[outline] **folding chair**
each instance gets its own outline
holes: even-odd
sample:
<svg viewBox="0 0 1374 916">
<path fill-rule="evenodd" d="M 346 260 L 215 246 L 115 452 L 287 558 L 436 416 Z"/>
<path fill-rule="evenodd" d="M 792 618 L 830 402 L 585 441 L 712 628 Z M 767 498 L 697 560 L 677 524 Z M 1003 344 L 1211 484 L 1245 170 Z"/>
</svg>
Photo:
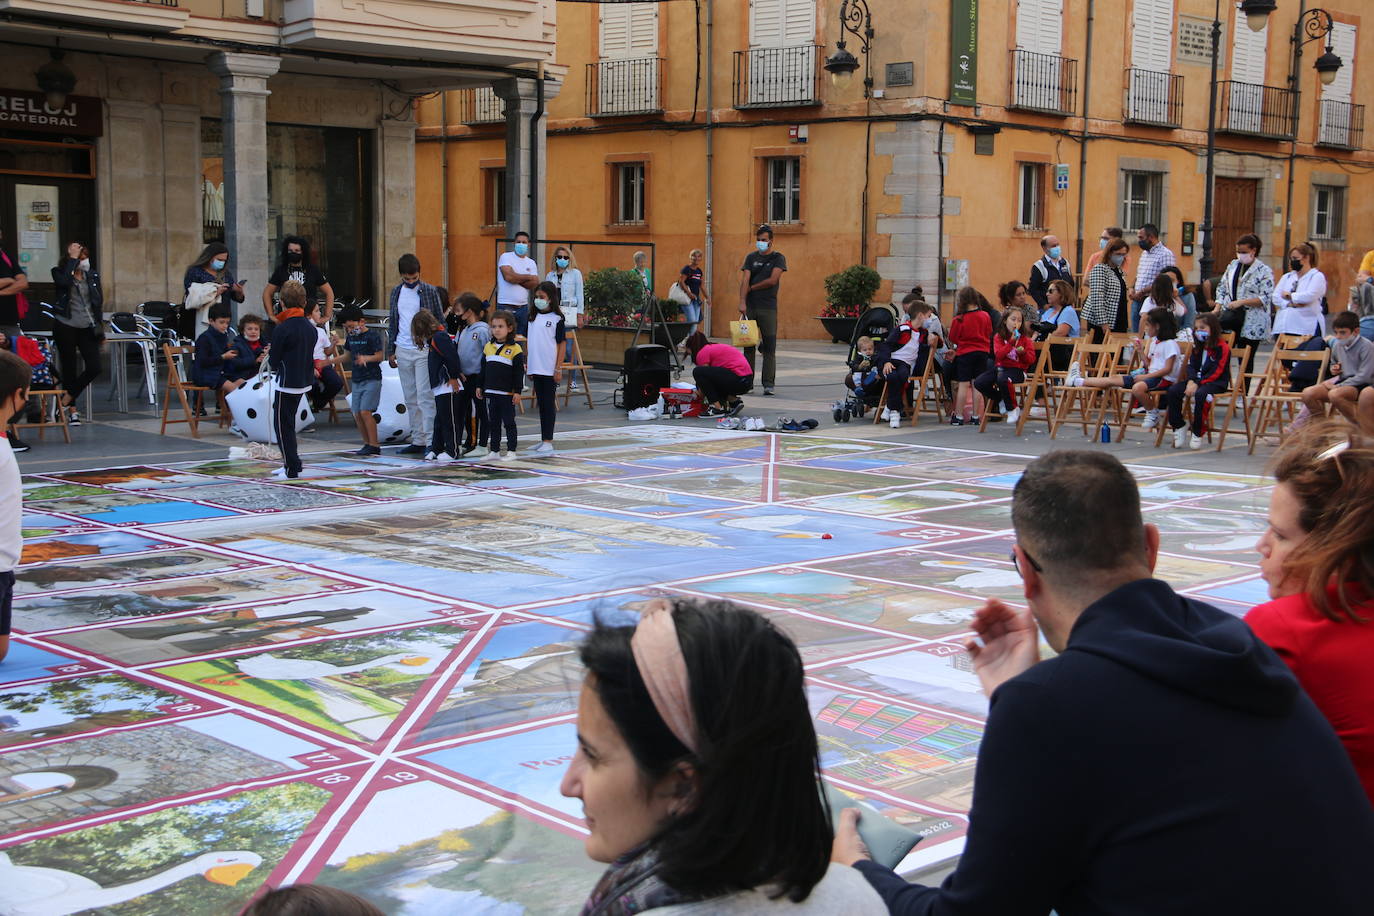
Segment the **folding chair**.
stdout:
<svg viewBox="0 0 1374 916">
<path fill-rule="evenodd" d="M 160 434 L 165 435 L 167 426 L 185 423 L 189 426 L 193 437 L 198 438 L 199 419 L 197 409 L 202 402 L 203 393 L 211 390 L 208 386 L 196 385 L 185 381 L 184 359 L 194 354 L 194 348 L 186 345 L 173 345 L 164 343 L 162 347 L 164 357 L 167 363 L 167 380 L 162 412 Z M 179 400 L 184 414 L 184 419 L 174 419 L 169 417 L 172 406 L 172 398 L 174 393 Z M 227 407 L 222 407 L 220 424 L 224 425 L 228 415 Z M 189 391 L 197 406 L 193 407 L 186 395 Z"/>
<path fill-rule="evenodd" d="M 1118 431 L 1115 442 L 1123 442 L 1131 418 L 1131 402 L 1134 396 L 1130 389 L 1121 388 L 1118 393 L 1117 418 Z M 1144 405 L 1147 411 L 1161 411 L 1162 400 L 1167 389 L 1157 389 L 1147 393 Z M 1180 377 L 1185 377 L 1193 345 L 1191 341 L 1179 341 L 1180 357 L 1181 364 L 1177 368 Z M 1163 425 L 1162 420 L 1156 423 L 1156 448 L 1162 443 Z M 1108 405 L 1103 404 L 1098 413 L 1095 421 L 1098 426 L 1102 423 Z"/>
<path fill-rule="evenodd" d="M 943 383 L 935 369 L 934 351 L 932 347 L 927 353 L 927 357 L 922 371 L 909 377 L 905 384 L 902 399 L 903 405 L 901 411 L 904 417 L 910 417 L 913 427 L 917 424 L 921 413 L 935 413 L 938 422 L 942 422 L 945 414 Z M 879 423 L 882 412 L 887 403 L 888 384 L 885 379 L 879 397 L 879 407 L 873 411 L 873 423 Z"/>
<path fill-rule="evenodd" d="M 1022 412 L 1022 419 L 1029 412 L 1028 395 L 1034 389 L 1030 387 L 1043 378 L 1045 368 L 1048 364 L 1051 352 L 1049 344 L 1041 343 L 1035 364 L 1022 382 L 1009 383 L 1009 387 L 1013 390 L 1016 396 L 1016 403 L 1024 408 Z M 979 423 L 979 434 L 985 432 L 992 409 L 996 405 L 986 405 Z M 1018 420 L 1016 435 L 1020 434 L 1023 424 L 1022 420 Z"/>
<path fill-rule="evenodd" d="M 1089 410 L 1095 407 L 1105 392 L 1099 389 L 1069 386 L 1066 379 L 1052 385 L 1053 396 L 1057 402 L 1053 420 L 1050 429 L 1051 438 L 1057 438 L 1057 432 L 1074 406 L 1078 408 L 1082 430 L 1085 437 L 1089 437 Z M 1121 345 L 1110 337 L 1099 344 L 1094 344 L 1085 338 L 1080 338 L 1072 359 L 1078 362 L 1083 377 L 1104 378 L 1118 373 L 1117 362 L 1121 353 Z"/>
<path fill-rule="evenodd" d="M 568 330 L 566 336 L 565 360 L 560 364 L 560 369 L 567 373 L 564 391 L 562 393 L 562 407 L 566 409 L 571 398 L 575 393 L 572 387 L 574 381 L 580 373 L 581 385 L 581 393 L 586 397 L 588 409 L 595 409 L 587 372 L 588 366 L 583 362 L 575 330 Z"/>
<path fill-rule="evenodd" d="M 1067 367 L 1076 357 L 1080 338 L 1058 342 L 1051 340 L 1042 341 L 1037 344 L 1040 349 L 1036 364 L 1026 382 L 1018 386 L 1020 390 L 1018 400 L 1022 408 L 1015 432 L 1016 437 L 1022 435 L 1026 424 L 1032 419 L 1043 420 L 1047 424 L 1046 431 L 1051 432 L 1056 411 L 1057 400 L 1055 396 L 1056 387 L 1063 384 L 1065 372 L 1054 368 L 1060 352 L 1068 357 L 1062 362 Z M 1032 412 L 1036 408 L 1043 412 L 1043 417 L 1032 417 Z"/>
<path fill-rule="evenodd" d="M 15 422 L 11 425 L 16 429 L 38 428 L 40 442 L 44 439 L 46 429 L 52 427 L 60 427 L 66 444 L 71 442 L 67 410 L 62 407 L 62 399 L 66 392 L 60 387 L 55 388 L 30 389 L 29 396 L 37 398 L 41 419 L 37 422 Z M 48 398 L 52 399 L 50 404 Z"/>
<path fill-rule="evenodd" d="M 1249 453 L 1253 454 L 1254 449 L 1259 440 L 1269 435 L 1268 428 L 1271 422 L 1278 422 L 1277 438 L 1281 445 L 1283 441 L 1285 424 L 1283 414 L 1287 411 L 1288 423 L 1296 416 L 1294 408 L 1302 405 L 1301 392 L 1291 391 L 1291 367 L 1285 363 L 1317 363 L 1317 379 L 1323 379 L 1331 352 L 1327 347 L 1320 350 L 1292 350 L 1275 347 L 1258 393 L 1254 399 L 1256 408 L 1259 412 L 1257 421 L 1252 426 L 1252 434 L 1249 440 Z"/>
<path fill-rule="evenodd" d="M 1250 357 L 1250 347 L 1239 347 L 1231 350 L 1235 371 L 1232 376 L 1233 381 L 1231 386 L 1227 391 L 1214 396 L 1212 405 L 1214 427 L 1207 429 L 1210 443 L 1213 432 L 1217 432 L 1217 450 L 1222 451 L 1227 433 L 1243 431 L 1232 427 L 1238 402 L 1241 406 L 1240 415 L 1243 422 L 1243 430 L 1248 441 L 1251 435 L 1250 419 L 1251 391 L 1252 381 L 1260 377 L 1259 373 L 1246 373 L 1244 369 Z M 1214 425 L 1217 417 L 1225 405 L 1225 415 L 1223 421 L 1219 426 Z"/>
</svg>

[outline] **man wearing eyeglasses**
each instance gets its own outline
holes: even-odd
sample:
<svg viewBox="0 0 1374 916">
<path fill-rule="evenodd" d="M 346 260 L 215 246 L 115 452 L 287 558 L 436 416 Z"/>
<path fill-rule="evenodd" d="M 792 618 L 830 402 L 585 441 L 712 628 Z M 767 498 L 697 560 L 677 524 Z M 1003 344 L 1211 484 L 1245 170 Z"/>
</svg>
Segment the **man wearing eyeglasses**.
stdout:
<svg viewBox="0 0 1374 916">
<path fill-rule="evenodd" d="M 1143 522 L 1137 486 L 1130 472 L 1109 454 L 1065 450 L 1031 461 L 1014 491 L 1012 560 L 1023 582 L 1026 611 L 991 600 L 977 613 L 967 649 L 991 704 L 979 755 L 965 848 L 957 868 L 939 888 L 911 884 L 869 859 L 856 830 L 857 810 L 844 810 L 836 835 L 833 860 L 858 867 L 896 914 L 1082 914 L 1357 913 L 1369 911 L 1368 853 L 1374 846 L 1374 813 L 1337 736 L 1279 659 L 1237 618 L 1183 595 L 1152 576 L 1160 546 L 1159 530 Z M 1037 641 L 1041 634 L 1058 655 L 1042 662 Z"/>
</svg>

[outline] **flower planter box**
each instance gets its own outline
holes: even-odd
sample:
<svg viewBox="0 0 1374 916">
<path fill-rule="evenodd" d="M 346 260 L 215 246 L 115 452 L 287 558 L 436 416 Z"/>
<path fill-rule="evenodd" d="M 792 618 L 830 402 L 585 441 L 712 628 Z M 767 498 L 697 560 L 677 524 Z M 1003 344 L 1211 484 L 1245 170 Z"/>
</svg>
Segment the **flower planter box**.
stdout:
<svg viewBox="0 0 1374 916">
<path fill-rule="evenodd" d="M 584 362 L 597 368 L 618 370 L 623 367 L 625 351 L 631 346 L 635 336 L 635 327 L 588 326 L 578 329 L 576 333 L 580 351 Z M 639 343 L 657 343 L 673 349 L 679 347 L 688 335 L 693 325 L 687 322 L 669 322 L 656 328 L 652 336 L 648 328 L 640 335 Z"/>
<path fill-rule="evenodd" d="M 821 322 L 826 333 L 830 335 L 832 342 L 848 344 L 852 341 L 859 319 L 855 317 L 819 317 L 815 319 Z"/>
</svg>

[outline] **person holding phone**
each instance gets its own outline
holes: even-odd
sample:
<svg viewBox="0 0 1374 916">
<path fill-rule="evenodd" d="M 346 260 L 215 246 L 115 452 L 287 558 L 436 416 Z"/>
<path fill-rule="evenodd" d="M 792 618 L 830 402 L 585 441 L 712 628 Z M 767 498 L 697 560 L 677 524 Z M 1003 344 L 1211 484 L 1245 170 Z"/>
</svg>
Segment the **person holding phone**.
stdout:
<svg viewBox="0 0 1374 916">
<path fill-rule="evenodd" d="M 230 258 L 228 246 L 221 242 L 213 242 L 206 245 L 198 257 L 187 269 L 183 278 L 184 291 L 189 292 L 191 285 L 198 283 L 212 283 L 216 284 L 219 303 L 230 317 L 234 312 L 234 304 L 245 300 L 244 283 L 237 280 L 228 266 Z M 208 308 L 197 312 L 194 336 L 198 337 L 208 324 Z"/>
<path fill-rule="evenodd" d="M 98 378 L 101 370 L 100 350 L 105 341 L 103 317 L 103 295 L 99 274 L 92 268 L 89 249 L 83 243 L 74 241 L 68 245 L 65 259 L 50 271 L 58 294 L 53 308 L 53 340 L 58 352 L 65 392 L 61 405 L 68 413 L 68 424 L 81 425 L 76 402 L 81 393 Z"/>
</svg>

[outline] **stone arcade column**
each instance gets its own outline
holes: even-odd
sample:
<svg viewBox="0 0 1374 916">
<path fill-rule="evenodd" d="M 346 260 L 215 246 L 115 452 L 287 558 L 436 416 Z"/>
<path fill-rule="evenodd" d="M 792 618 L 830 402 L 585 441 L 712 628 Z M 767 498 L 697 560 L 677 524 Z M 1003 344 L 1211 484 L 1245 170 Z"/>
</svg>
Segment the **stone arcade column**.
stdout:
<svg viewBox="0 0 1374 916">
<path fill-rule="evenodd" d="M 531 231 L 532 224 L 539 237 L 550 237 L 551 231 L 545 220 L 547 176 L 546 126 L 548 106 L 558 94 L 562 84 L 554 80 L 546 80 L 544 86 L 544 113 L 533 126 L 531 121 L 537 107 L 536 79 L 512 78 L 494 81 L 493 91 L 504 103 L 506 126 L 506 227 L 508 236 L 518 231 Z M 530 170 L 530 151 L 532 146 L 537 150 L 538 175 L 532 176 Z M 531 219 L 531 197 L 532 177 L 537 190 L 536 205 Z M 542 253 L 536 250 L 530 254 L 542 265 L 544 261 Z"/>
<path fill-rule="evenodd" d="M 221 78 L 221 108 L 225 186 L 225 240 L 230 250 L 231 268 L 237 279 L 246 281 L 246 296 L 242 308 L 253 311 L 270 274 L 271 258 L 267 241 L 268 200 L 266 136 L 267 80 L 279 71 L 280 57 L 219 51 L 209 59 L 209 68 Z"/>
</svg>

